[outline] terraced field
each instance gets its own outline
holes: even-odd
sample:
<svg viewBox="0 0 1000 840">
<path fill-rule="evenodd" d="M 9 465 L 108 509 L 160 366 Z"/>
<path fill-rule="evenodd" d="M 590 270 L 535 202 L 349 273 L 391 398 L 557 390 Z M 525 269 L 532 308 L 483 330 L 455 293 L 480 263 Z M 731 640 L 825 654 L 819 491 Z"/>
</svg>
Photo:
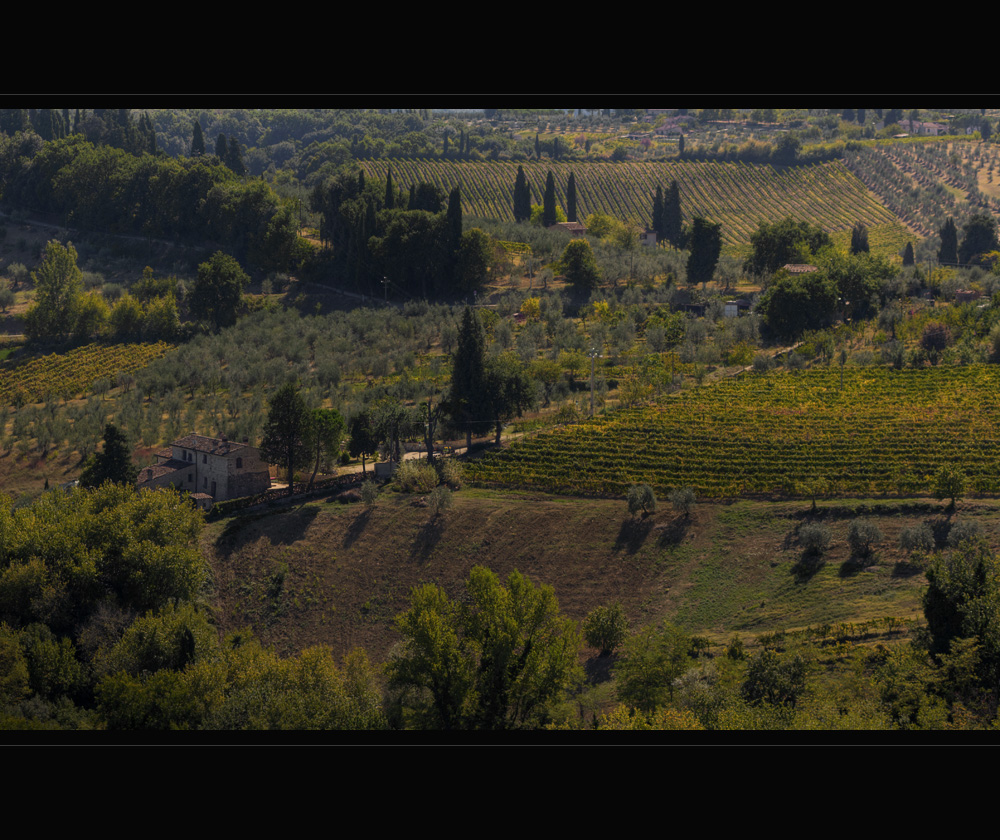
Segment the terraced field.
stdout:
<svg viewBox="0 0 1000 840">
<path fill-rule="evenodd" d="M 839 368 L 745 376 L 687 391 L 656 406 L 621 411 L 523 441 L 469 465 L 470 478 L 486 485 L 531 487 L 569 493 L 620 495 L 632 483 L 649 482 L 661 495 L 678 486 L 693 486 L 700 497 L 725 498 L 760 495 L 930 494 L 934 475 L 942 464 L 957 464 L 967 473 L 972 493 L 1000 494 L 1000 367 L 972 366 L 928 369 L 846 368 L 841 390 Z"/>
<path fill-rule="evenodd" d="M 668 188 L 673 179 L 678 181 L 684 218 L 701 215 L 721 223 L 724 243 L 732 252 L 744 248 L 761 221 L 773 222 L 790 215 L 817 224 L 831 233 L 849 229 L 859 219 L 869 227 L 900 226 L 896 217 L 839 161 L 796 167 L 692 161 L 674 162 L 573 162 L 534 161 L 523 163 L 535 205 L 542 203 L 546 174 L 551 168 L 556 182 L 557 201 L 565 208 L 565 191 L 570 171 L 575 175 L 579 218 L 596 211 L 642 225 L 648 225 L 656 187 Z M 456 185 L 462 185 L 463 212 L 471 215 L 513 220 L 513 190 L 518 164 L 510 162 L 476 162 L 421 160 L 364 161 L 367 176 L 384 179 L 391 166 L 393 182 L 404 187 L 422 181 L 434 183 L 447 193 Z"/>
</svg>

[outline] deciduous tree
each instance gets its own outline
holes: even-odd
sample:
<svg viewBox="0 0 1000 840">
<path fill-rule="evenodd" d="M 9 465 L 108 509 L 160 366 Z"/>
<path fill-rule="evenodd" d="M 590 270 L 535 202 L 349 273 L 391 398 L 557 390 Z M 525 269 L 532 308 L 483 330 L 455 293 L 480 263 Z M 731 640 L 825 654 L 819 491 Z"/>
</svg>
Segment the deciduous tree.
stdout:
<svg viewBox="0 0 1000 840">
<path fill-rule="evenodd" d="M 514 571 L 503 585 L 495 573 L 479 566 L 473 568 L 466 584 L 467 598 L 454 602 L 437 585 L 429 584 L 414 589 L 409 610 L 397 617 L 397 626 L 404 639 L 402 650 L 388 665 L 391 688 L 399 693 L 399 704 L 404 713 L 414 715 L 416 723 L 426 728 L 502 730 L 535 727 L 545 723 L 551 707 L 579 677 L 579 633 L 574 622 L 562 616 L 552 587 L 533 585 L 528 578 Z"/>
<path fill-rule="evenodd" d="M 83 282 L 82 273 L 77 264 L 77 252 L 71 243 L 64 246 L 53 239 L 47 244 L 41 264 L 31 275 L 35 285 L 35 299 L 25 316 L 25 329 L 30 339 L 64 339 L 73 331 L 83 293 Z"/>
<path fill-rule="evenodd" d="M 235 323 L 244 288 L 249 284 L 249 278 L 240 265 L 234 258 L 218 250 L 210 259 L 198 266 L 198 274 L 190 300 L 190 307 L 193 315 L 210 323 L 215 330 Z"/>
</svg>

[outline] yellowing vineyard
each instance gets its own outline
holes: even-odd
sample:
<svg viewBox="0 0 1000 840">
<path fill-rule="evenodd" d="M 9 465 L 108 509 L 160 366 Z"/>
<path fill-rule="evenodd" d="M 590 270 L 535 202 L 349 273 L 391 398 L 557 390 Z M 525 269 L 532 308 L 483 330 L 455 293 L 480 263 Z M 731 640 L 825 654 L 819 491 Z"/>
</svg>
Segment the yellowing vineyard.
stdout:
<svg viewBox="0 0 1000 840">
<path fill-rule="evenodd" d="M 124 344 L 107 346 L 95 343 L 76 348 L 64 354 L 52 354 L 12 366 L 0 367 L 0 402 L 8 404 L 38 403 L 50 398 L 68 398 L 89 393 L 96 379 L 108 377 L 114 387 L 114 377 L 119 373 L 130 373 L 144 367 L 150 362 L 166 354 L 174 346 L 165 342 L 152 344 Z"/>
<path fill-rule="evenodd" d="M 734 498 L 747 495 L 876 494 L 929 494 L 935 472 L 944 464 L 958 464 L 968 475 L 972 493 L 1000 493 L 1000 368 L 974 366 L 924 369 L 846 368 L 841 391 L 839 369 L 747 376 L 688 391 L 652 407 L 622 411 L 526 440 L 469 464 L 470 477 L 477 482 L 593 494 L 621 495 L 633 483 L 650 483 L 660 495 L 677 486 L 693 486 L 701 497 Z"/>
<path fill-rule="evenodd" d="M 565 191 L 570 171 L 575 175 L 578 213 L 581 219 L 595 211 L 638 224 L 649 225 L 656 186 L 666 189 L 677 179 L 685 219 L 699 214 L 721 223 L 724 242 L 731 250 L 745 247 L 761 221 L 774 222 L 789 215 L 818 225 L 832 233 L 850 228 L 859 219 L 870 228 L 886 225 L 899 226 L 897 218 L 839 161 L 796 167 L 694 161 L 672 162 L 558 162 L 549 160 L 522 162 L 532 194 L 532 203 L 541 204 L 547 172 L 553 170 L 558 202 L 565 208 Z M 409 184 L 424 181 L 435 184 L 447 193 L 457 185 L 461 185 L 463 212 L 476 216 L 513 220 L 513 188 L 519 164 L 505 161 L 477 162 L 423 160 L 364 161 L 366 175 L 383 180 L 391 166 L 393 182 L 406 188 Z"/>
</svg>

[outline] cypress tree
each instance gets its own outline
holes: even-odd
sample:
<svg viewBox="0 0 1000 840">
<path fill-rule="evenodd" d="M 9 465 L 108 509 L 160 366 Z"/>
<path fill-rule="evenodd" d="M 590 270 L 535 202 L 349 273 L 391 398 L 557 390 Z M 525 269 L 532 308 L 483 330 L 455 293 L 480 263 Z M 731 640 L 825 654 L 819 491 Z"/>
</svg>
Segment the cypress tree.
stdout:
<svg viewBox="0 0 1000 840">
<path fill-rule="evenodd" d="M 653 206 L 651 227 L 656 233 L 657 237 L 664 238 L 664 209 L 662 189 L 658 184 L 654 199 Z"/>
<path fill-rule="evenodd" d="M 938 253 L 938 261 L 942 264 L 949 264 L 954 265 L 958 263 L 958 236 L 956 227 L 953 218 L 949 217 L 939 232 L 941 239 L 941 246 Z"/>
<path fill-rule="evenodd" d="M 221 161 L 226 162 L 228 155 L 228 145 L 224 133 L 220 133 L 217 138 L 214 149 L 214 153 Z"/>
<path fill-rule="evenodd" d="M 460 191 L 460 187 L 456 185 L 450 193 L 447 214 L 447 222 L 449 237 L 449 244 L 456 252 L 460 243 L 462 232 L 462 213 Z"/>
<path fill-rule="evenodd" d="M 202 129 L 197 119 L 193 123 L 193 136 L 191 154 L 192 157 L 203 156 L 206 152 L 204 137 Z"/>
<path fill-rule="evenodd" d="M 466 433 L 467 448 L 471 446 L 472 432 L 482 426 L 482 414 L 486 411 L 485 374 L 485 338 L 479 318 L 471 308 L 465 307 L 452 366 L 450 413 L 457 429 Z"/>
<path fill-rule="evenodd" d="M 915 262 L 915 258 L 912 243 L 908 242 L 904 250 L 902 263 L 904 267 L 913 266 Z"/>
<path fill-rule="evenodd" d="M 390 210 L 395 208 L 395 192 L 393 186 L 391 174 L 391 167 L 389 167 L 387 174 L 384 204 L 385 209 Z"/>
<path fill-rule="evenodd" d="M 236 138 L 230 138 L 227 147 L 225 164 L 235 173 L 241 176 L 245 175 L 247 171 L 243 158 L 241 147 Z"/>
<path fill-rule="evenodd" d="M 869 253 L 868 229 L 860 220 L 853 226 L 852 231 L 850 251 L 852 255 L 863 253 Z"/>
<path fill-rule="evenodd" d="M 567 212 L 567 220 L 571 222 L 577 222 L 577 207 L 576 190 L 574 173 L 572 171 L 569 175 L 566 194 Z"/>
<path fill-rule="evenodd" d="M 675 247 L 680 247 L 682 236 L 682 219 L 679 190 L 676 180 L 673 180 L 663 205 L 663 236 Z"/>
<path fill-rule="evenodd" d="M 526 177 L 523 170 L 523 166 L 519 166 L 514 188 L 514 198 L 513 205 L 514 217 L 516 222 L 522 222 L 527 221 L 530 217 L 530 191 Z"/>
<path fill-rule="evenodd" d="M 547 227 L 556 223 L 556 203 L 554 178 L 550 169 L 547 175 L 546 184 L 543 202 L 543 226 Z"/>
<path fill-rule="evenodd" d="M 415 209 L 416 201 L 416 195 L 415 184 L 410 185 L 408 200 L 407 209 Z"/>
<path fill-rule="evenodd" d="M 536 131 L 535 148 L 536 159 L 540 160 L 541 154 L 541 147 L 540 142 L 539 135 Z"/>
</svg>

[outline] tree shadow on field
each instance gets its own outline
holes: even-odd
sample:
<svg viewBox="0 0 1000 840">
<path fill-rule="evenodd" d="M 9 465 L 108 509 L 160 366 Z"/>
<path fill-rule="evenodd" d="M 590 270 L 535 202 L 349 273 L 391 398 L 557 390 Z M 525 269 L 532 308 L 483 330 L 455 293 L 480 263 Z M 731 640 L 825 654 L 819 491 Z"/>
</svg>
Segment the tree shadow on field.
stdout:
<svg viewBox="0 0 1000 840">
<path fill-rule="evenodd" d="M 826 562 L 821 552 L 803 550 L 798 560 L 791 568 L 791 572 L 796 582 L 800 584 L 808 583 L 816 573 L 822 569 Z"/>
<path fill-rule="evenodd" d="M 357 513 L 346 532 L 343 541 L 343 548 L 349 548 L 360 537 L 371 520 L 373 515 L 373 508 L 366 506 Z"/>
<path fill-rule="evenodd" d="M 877 563 L 876 553 L 872 551 L 867 556 L 853 555 L 842 563 L 838 572 L 840 578 L 845 578 L 852 577 L 866 570 Z"/>
<path fill-rule="evenodd" d="M 425 563 L 433 553 L 441 539 L 444 527 L 444 517 L 439 514 L 435 514 L 425 523 L 418 533 L 412 545 L 410 555 L 411 559 Z"/>
<path fill-rule="evenodd" d="M 670 521 L 657 526 L 658 535 L 658 545 L 661 547 L 674 546 L 680 544 L 686 535 L 691 523 L 690 517 L 682 514 L 675 517 Z"/>
<path fill-rule="evenodd" d="M 217 542 L 218 547 L 231 551 L 263 534 L 274 545 L 289 545 L 301 540 L 319 511 L 314 507 L 299 507 L 297 508 L 286 508 L 233 517 L 225 526 Z M 274 518 L 263 531 L 252 528 L 254 523 L 265 518 Z"/>
<path fill-rule="evenodd" d="M 653 528 L 652 520 L 644 515 L 638 519 L 631 517 L 623 521 L 614 545 L 614 551 L 626 550 L 628 554 L 635 554 L 642 546 Z"/>
</svg>

